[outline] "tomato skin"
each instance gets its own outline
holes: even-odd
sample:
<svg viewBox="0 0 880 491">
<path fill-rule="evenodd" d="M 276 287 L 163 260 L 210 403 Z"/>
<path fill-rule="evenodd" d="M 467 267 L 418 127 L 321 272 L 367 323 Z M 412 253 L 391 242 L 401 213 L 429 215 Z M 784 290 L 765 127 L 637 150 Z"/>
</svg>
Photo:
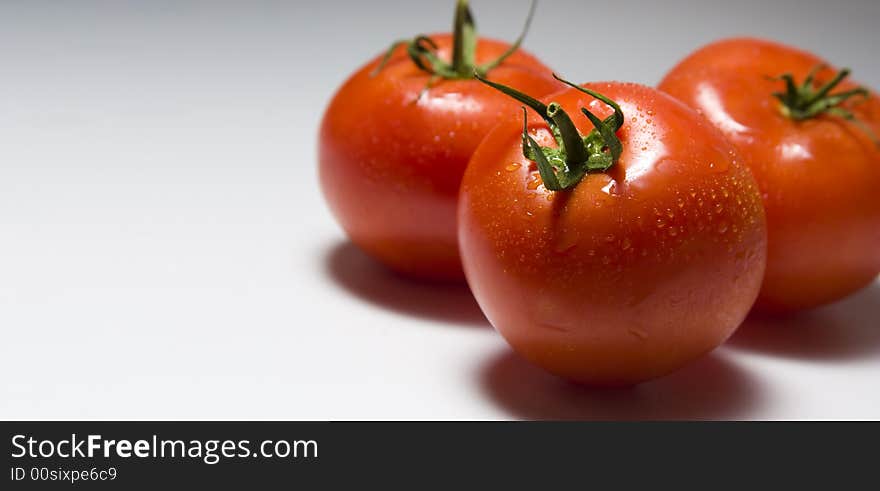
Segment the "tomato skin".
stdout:
<svg viewBox="0 0 880 491">
<path fill-rule="evenodd" d="M 801 83 L 811 69 L 824 62 L 815 55 L 773 42 L 756 39 L 730 39 L 711 44 L 690 55 L 666 75 L 659 88 L 701 112 L 726 134 L 748 163 L 762 191 L 769 232 L 767 271 L 757 306 L 761 310 L 782 312 L 814 307 L 837 300 L 873 282 L 880 270 L 880 151 L 863 129 L 836 116 L 825 115 L 799 122 L 783 116 L 771 93 L 784 90 L 784 82 L 767 79 L 789 72 Z M 844 106 L 880 135 L 880 102 L 873 92 L 868 100 L 848 101 Z M 838 70 L 830 66 L 817 74 L 817 81 L 828 81 Z M 848 90 L 859 85 L 846 79 L 834 92 Z"/>
<path fill-rule="evenodd" d="M 542 187 L 535 165 L 521 155 L 521 122 L 514 117 L 493 130 L 476 151 L 463 179 L 459 208 L 459 237 L 465 271 L 472 290 L 490 321 L 519 354 L 550 372 L 576 382 L 593 385 L 630 385 L 666 374 L 722 344 L 742 322 L 757 295 L 766 259 L 766 228 L 758 190 L 752 178 L 721 133 L 693 111 L 666 95 L 641 85 L 612 82 L 584 85 L 618 102 L 626 118 L 618 134 L 625 148 L 619 161 L 606 173 L 589 174 L 570 191 L 552 192 Z M 544 100 L 561 103 L 584 135 L 593 128 L 578 109 L 585 106 L 604 119 L 611 109 L 573 88 Z M 529 130 L 542 146 L 554 145 L 546 125 L 536 114 L 529 114 Z"/>
<path fill-rule="evenodd" d="M 474 80 L 439 80 L 419 98 L 429 79 L 428 75 L 416 67 L 402 47 L 397 49 L 385 67 L 374 75 L 379 59 L 375 59 L 353 75 L 337 92 L 325 114 L 319 135 L 319 174 L 323 192 L 334 214 L 353 242 L 373 257 L 400 273 L 427 279 L 460 281 L 463 277 L 457 245 L 455 212 L 460 182 L 468 161 L 479 143 L 500 118 L 518 110 L 518 103 Z M 560 90 L 563 86 L 552 77 L 551 71 L 532 56 L 520 49 L 489 74 L 490 78 L 543 95 Z M 493 60 L 509 48 L 509 43 L 480 38 L 476 54 L 477 64 Z M 437 43 L 439 56 L 448 60 L 452 49 L 452 35 L 441 34 L 430 36 Z"/>
</svg>

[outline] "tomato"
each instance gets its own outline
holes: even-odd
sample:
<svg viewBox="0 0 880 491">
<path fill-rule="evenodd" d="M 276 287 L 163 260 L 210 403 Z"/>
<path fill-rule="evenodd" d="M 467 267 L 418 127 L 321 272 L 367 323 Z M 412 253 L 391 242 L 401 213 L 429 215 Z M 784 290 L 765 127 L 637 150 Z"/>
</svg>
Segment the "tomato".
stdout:
<svg viewBox="0 0 880 491">
<path fill-rule="evenodd" d="M 337 92 L 324 115 L 319 138 L 319 173 L 323 192 L 334 214 L 352 241 L 367 253 L 398 272 L 422 278 L 444 280 L 463 280 L 457 244 L 455 214 L 460 182 L 466 166 L 477 145 L 501 117 L 517 110 L 517 103 L 472 79 L 475 69 L 503 58 L 499 65 L 486 71 L 496 80 L 517 85 L 537 94 L 548 94 L 562 88 L 543 64 L 531 55 L 505 42 L 475 38 L 466 2 L 459 2 L 455 35 L 443 34 L 417 38 L 408 46 L 396 46 L 385 61 L 379 56 L 355 73 Z M 439 62 L 432 65 L 432 60 L 459 60 L 460 67 Z M 472 38 L 471 49 L 455 49 Z"/>
<path fill-rule="evenodd" d="M 623 120 L 615 134 L 614 114 L 607 103 L 574 88 L 551 96 L 557 104 L 528 103 L 535 110 L 559 115 L 585 108 L 600 117 L 609 139 L 594 131 L 586 137 L 588 152 L 578 149 L 579 160 L 570 158 L 579 140 L 563 136 L 564 146 L 551 133 L 549 121 L 530 113 L 527 123 L 530 140 L 522 137 L 522 122 L 508 119 L 491 132 L 477 149 L 463 178 L 459 209 L 459 236 L 465 272 L 473 293 L 490 321 L 516 351 L 533 363 L 557 375 L 581 383 L 596 385 L 629 385 L 666 374 L 722 344 L 742 322 L 758 294 L 766 258 L 766 228 L 759 191 L 752 177 L 722 133 L 691 109 L 655 89 L 635 84 L 614 82 L 583 85 L 619 105 Z M 591 121 L 580 115 L 570 118 L 582 136 L 593 129 Z M 559 177 L 539 169 L 538 145 Z"/>
<path fill-rule="evenodd" d="M 880 149 L 875 140 L 880 130 L 880 104 L 876 95 L 847 80 L 837 80 L 849 72 L 838 72 L 815 55 L 777 43 L 755 39 L 731 39 L 710 44 L 687 57 L 667 75 L 658 87 L 699 111 L 724 132 L 750 166 L 762 192 L 769 233 L 767 270 L 757 307 L 765 310 L 784 311 L 813 307 L 842 298 L 872 282 L 880 271 Z M 796 105 L 814 99 L 819 86 L 839 82 L 817 106 L 815 114 Z M 784 80 L 772 78 L 790 73 L 792 85 L 788 90 Z"/>
</svg>

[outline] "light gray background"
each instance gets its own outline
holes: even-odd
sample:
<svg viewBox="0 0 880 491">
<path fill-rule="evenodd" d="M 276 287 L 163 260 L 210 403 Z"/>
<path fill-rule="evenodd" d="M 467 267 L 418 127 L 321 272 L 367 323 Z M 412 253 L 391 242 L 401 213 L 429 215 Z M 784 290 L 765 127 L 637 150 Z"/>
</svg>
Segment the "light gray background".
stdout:
<svg viewBox="0 0 880 491">
<path fill-rule="evenodd" d="M 324 1 L 312 2 L 76 1 L 72 2 L 2 1 L 0 12 L 0 418 L 202 419 L 643 418 L 880 418 L 880 284 L 840 304 L 786 321 L 751 321 L 731 343 L 678 374 L 627 391 L 585 391 L 560 382 L 519 361 L 486 322 L 465 289 L 412 284 L 388 275 L 349 246 L 325 207 L 316 184 L 315 131 L 328 98 L 347 75 L 398 37 L 448 29 L 453 1 Z M 877 54 L 880 1 L 565 1 L 543 0 L 526 46 L 567 77 L 578 80 L 622 79 L 652 84 L 685 53 L 717 37 L 750 33 L 803 46 L 853 70 L 860 81 L 880 88 Z M 528 0 L 474 0 L 473 5 L 482 34 L 512 40 L 518 32 Z"/>
</svg>

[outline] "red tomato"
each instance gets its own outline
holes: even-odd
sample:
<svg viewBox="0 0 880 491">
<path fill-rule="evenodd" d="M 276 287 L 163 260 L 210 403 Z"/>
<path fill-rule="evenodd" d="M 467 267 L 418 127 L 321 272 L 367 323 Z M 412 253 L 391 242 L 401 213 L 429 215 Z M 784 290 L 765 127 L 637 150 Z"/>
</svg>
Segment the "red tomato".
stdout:
<svg viewBox="0 0 880 491">
<path fill-rule="evenodd" d="M 726 134 L 749 165 L 761 189 L 769 230 L 768 265 L 757 307 L 767 310 L 783 311 L 813 307 L 842 298 L 873 281 L 880 271 L 880 151 L 872 136 L 880 132 L 880 103 L 875 93 L 854 93 L 827 112 L 820 111 L 814 115 L 787 108 L 773 93 L 786 94 L 786 82 L 771 77 L 792 74 L 795 89 L 803 91 L 809 72 L 825 63 L 812 54 L 772 42 L 755 39 L 731 39 L 710 44 L 687 57 L 664 78 L 659 88 L 698 110 Z M 816 72 L 812 83 L 807 83 L 802 102 L 820 86 L 834 79 L 838 71 L 830 66 Z M 856 89 L 857 85 L 845 79 L 830 91 L 831 96 Z"/>
<path fill-rule="evenodd" d="M 428 279 L 459 280 L 463 278 L 457 245 L 455 212 L 460 181 L 468 161 L 481 140 L 501 117 L 516 111 L 519 106 L 515 102 L 474 80 L 472 66 L 465 79 L 439 79 L 426 91 L 431 75 L 418 67 L 407 53 L 406 47 L 401 46 L 394 50 L 382 69 L 377 71 L 381 58 L 375 59 L 357 72 L 338 90 L 325 114 L 319 136 L 319 171 L 323 192 L 334 214 L 353 242 L 369 254 L 398 272 Z M 531 92 L 543 95 L 560 90 L 563 86 L 551 77 L 551 71 L 530 54 L 518 50 L 489 72 L 493 79 L 522 87 Z M 480 65 L 495 60 L 511 48 L 511 44 L 482 38 L 475 44 L 473 64 Z M 439 34 L 429 37 L 436 45 L 435 57 L 448 60 L 453 58 L 454 35 Z"/>
<path fill-rule="evenodd" d="M 616 134 L 623 147 L 618 159 L 603 173 L 601 164 L 566 191 L 549 191 L 533 159 L 524 157 L 521 122 L 509 119 L 490 133 L 475 152 L 463 180 L 459 208 L 459 236 L 465 271 L 473 293 L 492 324 L 523 357 L 553 373 L 580 383 L 600 385 L 629 385 L 664 375 L 722 344 L 742 322 L 757 296 L 766 260 L 766 228 L 757 185 L 722 134 L 695 112 L 663 93 L 641 85 L 614 82 L 583 85 L 619 103 L 625 120 Z M 606 103 L 572 88 L 551 97 L 572 115 L 584 107 L 604 118 L 612 113 Z M 559 147 L 545 121 L 531 113 L 528 122 L 529 134 L 551 154 Z M 579 113 L 571 118 L 582 135 L 593 129 L 590 121 Z"/>
</svg>

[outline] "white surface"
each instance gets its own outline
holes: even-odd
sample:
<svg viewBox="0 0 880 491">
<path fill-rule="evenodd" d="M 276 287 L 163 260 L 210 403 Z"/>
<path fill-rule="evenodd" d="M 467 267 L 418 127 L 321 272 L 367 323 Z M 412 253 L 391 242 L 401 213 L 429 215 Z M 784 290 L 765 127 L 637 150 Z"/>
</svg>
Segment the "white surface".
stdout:
<svg viewBox="0 0 880 491">
<path fill-rule="evenodd" d="M 629 390 L 597 392 L 574 388 L 520 362 L 489 327 L 465 289 L 416 285 L 387 274 L 345 243 L 316 189 L 314 139 L 322 108 L 343 76 L 394 39 L 417 29 L 438 30 L 447 25 L 448 1 L 406 10 L 386 2 L 352 3 L 348 15 L 337 16 L 338 2 L 321 2 L 306 12 L 299 3 L 78 3 L 61 11 L 38 4 L 7 2 L 0 6 L 0 217 L 0 419 L 235 419 L 756 418 L 880 418 L 880 283 L 831 308 L 759 328 L 748 325 L 728 346 L 676 375 Z M 690 30 L 676 24 L 678 4 L 665 7 L 618 5 L 617 17 L 638 9 L 644 15 L 626 20 L 633 27 L 610 54 L 600 53 L 579 69 L 553 44 L 552 27 L 573 6 L 546 1 L 528 45 L 572 78 L 626 78 L 651 84 L 690 48 L 721 35 L 750 31 L 798 43 L 852 66 L 865 82 L 880 85 L 875 55 L 877 3 L 800 7 L 796 24 L 778 22 L 788 7 L 774 3 L 759 17 L 727 3 L 690 12 Z M 520 22 L 501 22 L 491 12 L 505 2 L 474 1 L 484 33 L 512 38 Z M 396 12 L 393 26 L 363 21 L 369 10 Z M 321 48 L 302 40 L 324 32 Z M 589 45 L 581 42 L 573 59 L 583 59 Z M 609 27 L 596 25 L 600 39 Z"/>
</svg>

